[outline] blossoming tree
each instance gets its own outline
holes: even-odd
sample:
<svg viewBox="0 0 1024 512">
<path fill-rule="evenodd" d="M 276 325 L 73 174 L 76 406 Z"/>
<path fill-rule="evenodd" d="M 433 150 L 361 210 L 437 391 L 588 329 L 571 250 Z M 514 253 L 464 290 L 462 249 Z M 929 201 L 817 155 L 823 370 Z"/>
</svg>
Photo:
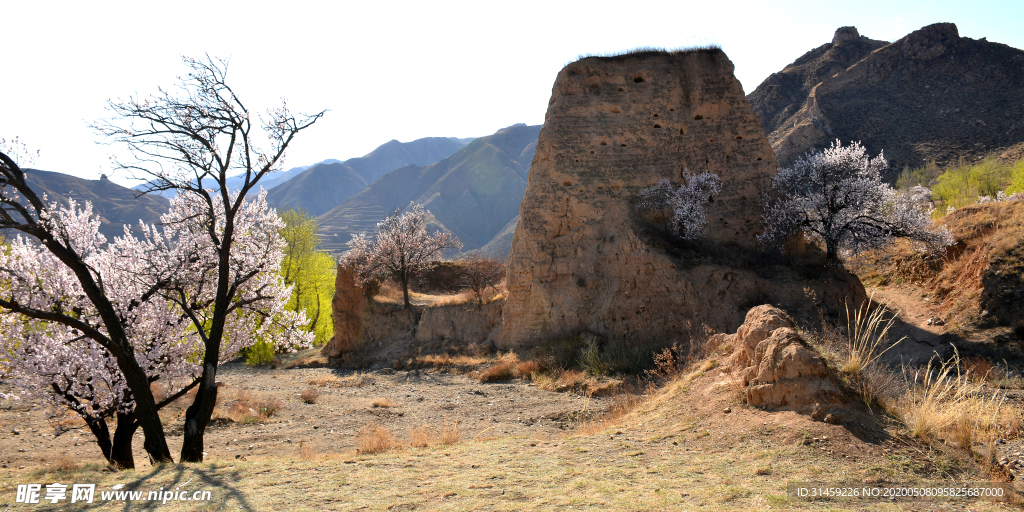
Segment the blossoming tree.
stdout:
<svg viewBox="0 0 1024 512">
<path fill-rule="evenodd" d="M 838 140 L 824 151 L 813 151 L 797 159 L 791 167 L 781 169 L 773 178 L 763 217 L 764 230 L 758 239 L 763 245 L 780 247 L 783 241 L 793 233 L 802 232 L 814 239 L 822 240 L 826 246 L 827 264 L 831 267 L 839 266 L 838 251 L 843 248 L 866 249 L 883 247 L 893 242 L 895 238 L 907 238 L 923 249 L 937 250 L 951 245 L 954 239 L 947 229 L 935 226 L 927 213 L 908 196 L 899 194 L 881 181 L 881 172 L 889 166 L 882 155 L 870 159 L 863 147 L 856 142 L 844 147 Z"/>
<path fill-rule="evenodd" d="M 439 257 L 444 250 L 452 248 L 460 249 L 463 245 L 454 235 L 442 232 L 431 234 L 427 233 L 427 224 L 430 214 L 422 205 L 411 203 L 408 211 L 399 215 L 397 211 L 376 225 L 377 234 L 372 240 L 364 234 L 354 235 L 352 240 L 348 243 L 349 251 L 342 255 L 342 263 L 355 265 L 358 279 L 363 283 L 378 279 L 393 278 L 398 280 L 403 289 L 404 304 L 406 308 L 411 308 L 408 289 L 408 283 L 415 271 L 423 269 L 430 261 Z"/>
<path fill-rule="evenodd" d="M 655 186 L 642 190 L 638 195 L 638 208 L 655 211 L 661 214 L 666 233 L 687 240 L 695 240 L 705 237 L 707 228 L 706 207 L 708 200 L 721 191 L 721 181 L 716 174 L 706 171 L 699 174 L 687 174 L 687 182 L 675 188 L 668 179 L 663 179 Z M 672 230 L 669 222 L 670 217 Z"/>
<path fill-rule="evenodd" d="M 81 333 L 111 353 L 133 399 L 135 418 L 145 434 L 145 451 L 156 461 L 172 461 L 146 371 L 138 356 L 127 320 L 120 311 L 159 294 L 188 320 L 202 347 L 193 362 L 199 366 L 198 389 L 193 402 L 186 410 L 181 460 L 189 463 L 203 461 L 203 433 L 212 416 L 217 394 L 216 371 L 223 355 L 238 340 L 276 332 L 263 324 L 271 315 L 259 315 L 263 320 L 241 314 L 241 308 L 261 305 L 285 292 L 263 278 L 265 268 L 279 269 L 279 239 L 259 227 L 266 209 L 264 200 L 246 201 L 264 176 L 281 169 L 286 150 L 297 134 L 313 125 L 325 112 L 295 116 L 284 104 L 261 115 L 251 113 L 226 81 L 227 62 L 204 59 L 184 58 L 191 72 L 181 79 L 176 92 L 162 89 L 152 97 L 109 102 L 112 118 L 93 126 L 111 142 L 127 145 L 132 161 L 113 160 L 117 168 L 150 180 L 146 191 L 174 190 L 184 199 L 177 207 L 180 214 L 171 218 L 163 230 L 151 226 L 143 229 L 145 243 L 119 242 L 125 258 L 136 257 L 145 267 L 137 269 L 139 297 L 119 297 L 108 290 L 103 276 L 84 251 L 72 225 L 65 234 L 52 221 L 56 212 L 32 191 L 25 181 L 24 173 L 11 158 L 0 155 L 0 227 L 30 235 L 69 270 L 82 288 L 76 299 L 89 302 L 96 309 L 95 320 L 90 323 L 65 310 L 54 312 L 41 307 L 24 305 L 15 297 L 0 299 L 0 307 L 30 318 L 60 323 Z M 242 185 L 233 193 L 228 192 L 228 176 L 242 175 Z M 237 338 L 228 334 L 234 330 L 253 332 Z M 255 224 L 246 225 L 248 215 Z"/>
<path fill-rule="evenodd" d="M 0 299 L 0 330 L 6 337 L 0 344 L 1 371 L 15 382 L 20 391 L 49 406 L 53 419 L 71 411 L 84 419 L 108 461 L 121 468 L 133 468 L 132 438 L 139 425 L 135 399 L 116 358 L 103 344 L 110 344 L 108 329 L 95 304 L 85 296 L 82 283 L 58 257 L 35 240 L 18 236 L 0 256 L 5 298 Z M 194 196 L 185 194 L 172 200 L 170 212 L 161 217 L 162 227 L 141 225 L 141 240 L 126 227 L 125 235 L 108 244 L 89 205 L 49 206 L 46 215 L 51 229 L 79 255 L 114 310 L 129 344 L 131 357 L 150 383 L 161 385 L 167 396 L 153 407 L 159 410 L 200 383 L 201 364 L 212 296 L 210 250 L 202 237 L 190 236 L 190 232 L 202 232 Z M 233 357 L 260 336 L 271 336 L 283 350 L 309 345 L 311 336 L 293 328 L 305 321 L 301 315 L 283 309 L 287 292 L 277 274 L 284 248 L 277 231 L 281 223 L 261 197 L 247 203 L 238 225 L 250 234 L 236 246 L 236 254 L 242 261 L 237 268 L 256 273 L 239 291 L 240 300 L 232 304 L 227 343 L 222 346 L 220 359 Z M 111 417 L 118 419 L 112 438 L 106 421 Z"/>
</svg>

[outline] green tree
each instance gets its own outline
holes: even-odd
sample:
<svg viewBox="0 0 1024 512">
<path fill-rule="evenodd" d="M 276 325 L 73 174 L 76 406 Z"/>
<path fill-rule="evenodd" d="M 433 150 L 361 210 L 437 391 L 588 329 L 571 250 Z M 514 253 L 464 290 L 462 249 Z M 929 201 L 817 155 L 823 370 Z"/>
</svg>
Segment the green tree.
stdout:
<svg viewBox="0 0 1024 512">
<path fill-rule="evenodd" d="M 337 263 L 329 254 L 319 250 L 320 241 L 318 237 L 319 220 L 304 211 L 288 210 L 280 215 L 285 224 L 281 234 L 286 242 L 285 255 L 281 270 L 285 283 L 293 286 L 292 294 L 285 308 L 298 312 L 303 310 L 310 321 L 308 329 L 316 334 L 314 345 L 321 346 L 333 336 L 333 324 L 331 314 L 331 302 L 333 298 Z"/>
</svg>

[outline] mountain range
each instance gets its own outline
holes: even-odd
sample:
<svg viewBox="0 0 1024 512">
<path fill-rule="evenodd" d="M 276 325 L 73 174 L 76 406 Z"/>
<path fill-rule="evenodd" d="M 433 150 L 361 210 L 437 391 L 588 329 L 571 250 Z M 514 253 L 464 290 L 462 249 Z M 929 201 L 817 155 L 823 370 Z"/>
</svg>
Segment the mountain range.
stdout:
<svg viewBox="0 0 1024 512">
<path fill-rule="evenodd" d="M 448 157 L 429 165 L 409 165 L 387 173 L 368 187 L 320 217 L 323 249 L 335 254 L 344 252 L 353 233 L 371 233 L 377 222 L 394 211 L 404 211 L 411 202 L 423 204 L 434 216 L 435 226 L 455 234 L 464 243 L 464 252 L 482 248 L 507 232 L 517 216 L 525 190 L 527 173 L 532 160 L 540 127 L 517 124 L 476 140 Z M 493 256 L 506 257 L 511 240 L 509 235 L 506 243 L 498 242 L 487 248 Z"/>
<path fill-rule="evenodd" d="M 933 160 L 943 167 L 963 158 L 973 160 L 1024 142 L 1024 51 L 998 43 L 961 37 L 954 23 L 939 23 L 919 29 L 892 43 L 862 37 L 854 27 L 841 27 L 831 42 L 810 51 L 764 81 L 747 96 L 783 166 L 810 149 L 821 149 L 838 138 L 844 143 L 860 140 L 872 156 L 882 151 L 891 164 L 887 179 L 892 181 L 904 166 L 916 167 Z"/>
<path fill-rule="evenodd" d="M 291 208 L 302 209 L 314 216 L 319 216 L 333 209 L 371 184 L 390 171 L 409 165 L 430 165 L 448 156 L 467 145 L 463 140 L 439 137 L 420 138 L 406 144 L 393 139 L 363 157 L 349 159 L 343 162 L 337 161 L 321 163 L 304 170 L 281 184 L 269 189 L 267 200 L 270 205 L 280 210 Z"/>
<path fill-rule="evenodd" d="M 125 223 L 136 229 L 140 220 L 149 224 L 159 222 L 160 215 L 166 212 L 169 206 L 169 199 L 152 193 L 137 198 L 135 191 L 112 182 L 105 175 L 97 180 L 89 180 L 56 172 L 28 169 L 26 173 L 26 181 L 35 193 L 41 197 L 45 194 L 47 202 L 54 202 L 65 206 L 71 197 L 82 207 L 86 201 L 92 202 L 94 215 L 98 215 L 100 219 L 100 232 L 111 242 L 115 236 L 123 236 Z"/>
</svg>

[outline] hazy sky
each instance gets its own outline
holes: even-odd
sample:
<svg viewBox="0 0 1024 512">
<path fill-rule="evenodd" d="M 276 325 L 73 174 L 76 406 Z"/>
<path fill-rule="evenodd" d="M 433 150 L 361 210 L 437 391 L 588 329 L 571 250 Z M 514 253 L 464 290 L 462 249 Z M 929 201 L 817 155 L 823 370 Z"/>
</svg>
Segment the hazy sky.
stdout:
<svg viewBox="0 0 1024 512">
<path fill-rule="evenodd" d="M 961 35 L 1024 48 L 1024 1 L 734 1 L 730 2 L 677 0 L 653 2 L 635 0 L 563 2 L 557 0 L 489 2 L 228 2 L 224 1 L 122 2 L 35 2 L 0 0 L 4 23 L 3 79 L 0 83 L 0 137 L 16 137 L 42 152 L 34 167 L 93 179 L 110 170 L 107 157 L 123 148 L 99 144 L 87 123 L 105 116 L 107 99 L 154 92 L 158 86 L 172 86 L 184 69 L 179 56 L 207 54 L 230 58 L 229 81 L 251 109 L 261 111 L 285 97 L 298 112 L 331 109 L 325 118 L 295 140 L 285 167 L 311 164 L 329 158 L 344 159 L 362 155 L 390 139 L 408 141 L 427 136 L 479 137 L 515 123 L 542 124 L 553 81 L 560 68 L 581 54 L 615 52 L 640 46 L 675 47 L 711 43 L 720 44 L 736 66 L 736 74 L 749 94 L 762 80 L 809 50 L 830 41 L 837 27 L 855 25 L 863 36 L 892 41 L 933 22 L 955 22 Z M 131 184 L 120 175 L 114 181 Z"/>
</svg>

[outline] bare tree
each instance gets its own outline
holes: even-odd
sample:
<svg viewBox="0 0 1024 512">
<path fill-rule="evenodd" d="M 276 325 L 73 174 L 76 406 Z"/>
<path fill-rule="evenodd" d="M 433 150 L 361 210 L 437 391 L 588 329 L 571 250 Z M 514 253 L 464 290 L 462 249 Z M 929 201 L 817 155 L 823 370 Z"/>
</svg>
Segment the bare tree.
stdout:
<svg viewBox="0 0 1024 512">
<path fill-rule="evenodd" d="M 857 142 L 845 147 L 837 140 L 832 146 L 822 151 L 812 151 L 801 157 L 790 167 L 781 169 L 772 180 L 772 186 L 763 217 L 764 231 L 758 238 L 763 245 L 779 247 L 788 236 L 799 231 L 825 243 L 828 267 L 839 266 L 838 251 L 843 248 L 868 249 L 886 246 L 898 237 L 907 238 L 921 247 L 936 250 L 952 245 L 954 239 L 947 229 L 935 226 L 925 211 L 908 196 L 899 194 L 881 181 L 881 172 L 889 166 L 882 155 L 870 159 L 863 147 Z"/>
<path fill-rule="evenodd" d="M 310 127 L 325 114 L 325 110 L 312 115 L 292 115 L 285 102 L 261 115 L 250 112 L 226 81 L 228 62 L 205 57 L 200 59 L 184 57 L 190 72 L 180 79 L 175 92 L 163 90 L 148 98 L 109 101 L 110 119 L 97 122 L 93 127 L 111 142 L 125 144 L 134 158 L 130 161 L 115 160 L 115 166 L 134 176 L 149 180 L 145 192 L 172 190 L 190 193 L 202 203 L 202 216 L 205 220 L 205 233 L 216 256 L 213 269 L 215 291 L 209 304 L 193 304 L 182 294 L 180 302 L 187 312 L 195 313 L 209 309 L 208 327 L 200 333 L 204 345 L 203 370 L 195 400 L 186 411 L 181 461 L 200 462 L 203 458 L 203 434 L 212 414 L 217 397 L 216 374 L 227 321 L 234 301 L 240 300 L 238 290 L 255 275 L 242 271 L 231 254 L 237 237 L 247 235 L 236 231 L 237 219 L 245 206 L 245 199 L 265 176 L 281 169 L 286 150 L 298 133 Z M 228 192 L 227 177 L 237 174 L 243 175 L 243 182 L 237 191 Z M 146 431 L 148 444 L 151 433 Z"/>
<path fill-rule="evenodd" d="M 482 257 L 476 250 L 461 259 L 461 278 L 463 285 L 474 291 L 479 305 L 483 306 L 483 292 L 489 287 L 493 287 L 499 284 L 506 274 L 506 269 L 503 263 L 495 259 Z"/>
<path fill-rule="evenodd" d="M 448 233 L 440 232 L 429 234 L 426 229 L 430 214 L 422 205 L 411 203 L 408 212 L 400 214 L 397 210 L 377 225 L 377 233 L 372 241 L 365 234 L 355 235 L 349 243 L 350 250 L 342 255 L 342 262 L 355 265 L 358 278 L 363 283 L 378 279 L 393 278 L 398 280 L 402 287 L 405 307 L 411 309 L 408 288 L 410 278 L 415 272 L 425 268 L 428 263 L 441 255 L 444 250 L 463 247 L 456 237 Z"/>
</svg>

